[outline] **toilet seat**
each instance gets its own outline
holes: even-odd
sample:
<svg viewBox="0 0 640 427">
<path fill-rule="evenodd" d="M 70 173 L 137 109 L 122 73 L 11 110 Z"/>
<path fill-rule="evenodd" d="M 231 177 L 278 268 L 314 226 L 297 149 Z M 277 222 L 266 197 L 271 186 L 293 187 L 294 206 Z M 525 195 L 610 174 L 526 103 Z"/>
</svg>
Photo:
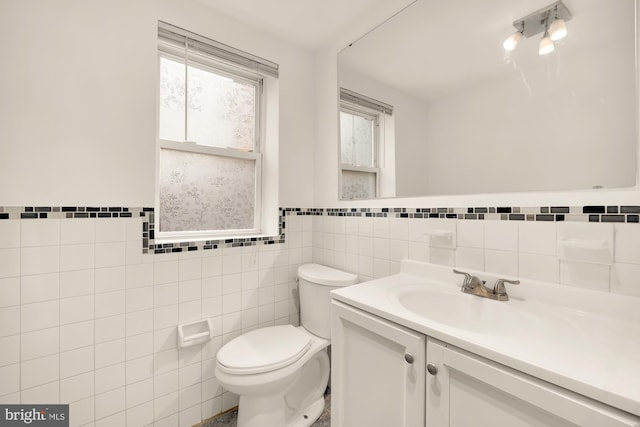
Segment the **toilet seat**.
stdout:
<svg viewBox="0 0 640 427">
<path fill-rule="evenodd" d="M 300 359 L 309 349 L 311 345 L 311 337 L 292 325 L 280 325 L 282 326 L 267 327 L 254 330 L 235 338 L 220 349 L 217 355 L 218 367 L 224 372 L 238 375 L 263 373 L 273 371 L 289 365 Z"/>
</svg>

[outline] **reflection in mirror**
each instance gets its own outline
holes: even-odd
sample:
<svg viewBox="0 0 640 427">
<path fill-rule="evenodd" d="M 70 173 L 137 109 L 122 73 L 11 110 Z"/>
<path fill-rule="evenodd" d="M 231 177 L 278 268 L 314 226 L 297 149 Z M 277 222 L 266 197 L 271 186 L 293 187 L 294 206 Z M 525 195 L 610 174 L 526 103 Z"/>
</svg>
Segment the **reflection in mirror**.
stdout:
<svg viewBox="0 0 640 427">
<path fill-rule="evenodd" d="M 341 164 L 340 179 L 341 199 L 363 199 L 392 196 L 395 188 L 395 164 L 393 160 L 394 146 L 393 123 L 393 106 L 345 89 L 340 89 L 340 142 Z"/>
<path fill-rule="evenodd" d="M 637 155 L 637 103 L 636 80 L 635 0 L 562 0 L 572 17 L 565 22 L 568 33 L 562 40 L 554 41 L 554 51 L 546 55 L 539 54 L 544 32 L 529 35 L 526 29 L 516 48 L 508 52 L 503 47 L 503 40 L 519 29 L 518 20 L 555 3 L 545 0 L 487 0 L 480 2 L 419 0 L 337 54 L 339 87 L 393 107 L 392 124 L 372 152 L 378 155 L 377 197 L 469 194 L 507 192 L 573 190 L 633 187 L 636 183 Z M 374 196 L 370 186 L 369 193 L 341 191 L 342 198 L 366 198 Z M 381 172 L 395 175 L 381 192 Z M 341 143 L 341 151 L 347 149 L 346 143 Z"/>
</svg>

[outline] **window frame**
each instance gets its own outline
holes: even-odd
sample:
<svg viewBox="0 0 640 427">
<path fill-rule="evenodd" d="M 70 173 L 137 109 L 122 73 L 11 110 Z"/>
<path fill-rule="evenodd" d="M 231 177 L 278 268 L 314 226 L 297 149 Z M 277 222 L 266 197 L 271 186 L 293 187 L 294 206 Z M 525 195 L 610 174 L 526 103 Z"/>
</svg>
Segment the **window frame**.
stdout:
<svg viewBox="0 0 640 427">
<path fill-rule="evenodd" d="M 275 71 L 264 73 L 238 66 L 222 58 L 212 57 L 208 54 L 202 54 L 188 50 L 188 42 L 183 49 L 159 39 L 157 52 L 158 88 L 157 116 L 156 173 L 155 205 L 159 223 L 161 222 L 160 211 L 160 153 L 162 149 L 255 161 L 255 187 L 253 227 L 249 229 L 172 231 L 161 231 L 159 227 L 155 230 L 155 240 L 160 243 L 171 243 L 187 241 L 216 240 L 264 236 L 266 231 L 274 227 L 266 225 L 263 198 L 264 194 L 264 154 L 266 134 L 264 126 L 267 114 L 264 78 L 277 80 L 277 65 L 265 60 L 269 65 L 273 64 Z M 160 92 L 159 77 L 162 57 L 192 67 L 253 85 L 255 89 L 255 117 L 254 146 L 252 152 L 239 149 L 209 146 L 186 140 L 188 112 L 185 108 L 185 138 L 181 141 L 174 141 L 160 138 Z M 159 27 L 178 28 L 160 22 Z M 188 86 L 188 75 L 185 76 L 185 91 Z M 183 32 L 188 33 L 187 37 L 191 37 L 191 33 L 178 29 Z M 248 54 L 248 59 L 258 58 Z M 235 54 L 241 51 L 231 48 Z M 266 214 L 267 219 L 274 216 L 270 214 Z M 196 35 L 201 40 L 208 40 Z"/>
<path fill-rule="evenodd" d="M 373 167 L 362 166 L 350 163 L 342 163 L 342 138 L 340 138 L 340 171 L 339 188 L 340 200 L 356 200 L 358 199 L 345 198 L 343 194 L 343 172 L 347 171 L 373 173 L 375 178 L 375 195 L 372 197 L 378 197 L 379 193 L 380 183 L 379 151 L 380 147 L 381 132 L 380 123 L 380 116 L 381 112 L 352 103 L 341 99 L 339 113 L 345 113 L 362 117 L 366 119 L 371 119 L 373 123 L 372 139 L 371 143 L 372 157 L 372 161 Z"/>
</svg>

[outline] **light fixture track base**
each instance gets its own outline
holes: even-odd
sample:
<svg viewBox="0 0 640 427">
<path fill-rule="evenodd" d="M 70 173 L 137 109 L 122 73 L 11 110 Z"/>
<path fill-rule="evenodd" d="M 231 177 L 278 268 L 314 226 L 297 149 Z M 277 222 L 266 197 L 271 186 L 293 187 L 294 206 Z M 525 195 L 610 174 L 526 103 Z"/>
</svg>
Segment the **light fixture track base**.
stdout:
<svg viewBox="0 0 640 427">
<path fill-rule="evenodd" d="M 513 26 L 526 37 L 530 37 L 545 32 L 546 29 L 556 17 L 556 6 L 557 8 L 557 17 L 565 21 L 569 21 L 573 16 L 562 0 L 558 0 L 550 5 L 528 15 L 513 22 Z"/>
</svg>

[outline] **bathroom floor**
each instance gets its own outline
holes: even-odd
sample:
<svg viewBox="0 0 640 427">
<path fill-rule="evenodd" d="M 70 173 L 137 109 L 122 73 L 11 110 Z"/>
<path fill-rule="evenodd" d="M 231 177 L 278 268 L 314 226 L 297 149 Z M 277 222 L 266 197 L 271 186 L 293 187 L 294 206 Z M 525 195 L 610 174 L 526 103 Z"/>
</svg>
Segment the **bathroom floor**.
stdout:
<svg viewBox="0 0 640 427">
<path fill-rule="evenodd" d="M 232 410 L 222 415 L 204 422 L 199 427 L 237 427 L 237 410 Z M 321 415 L 317 421 L 313 423 L 311 427 L 331 427 L 331 421 L 330 417 L 331 413 L 330 404 L 331 404 L 330 397 L 330 389 L 327 389 L 325 396 L 325 407 Z"/>
</svg>

